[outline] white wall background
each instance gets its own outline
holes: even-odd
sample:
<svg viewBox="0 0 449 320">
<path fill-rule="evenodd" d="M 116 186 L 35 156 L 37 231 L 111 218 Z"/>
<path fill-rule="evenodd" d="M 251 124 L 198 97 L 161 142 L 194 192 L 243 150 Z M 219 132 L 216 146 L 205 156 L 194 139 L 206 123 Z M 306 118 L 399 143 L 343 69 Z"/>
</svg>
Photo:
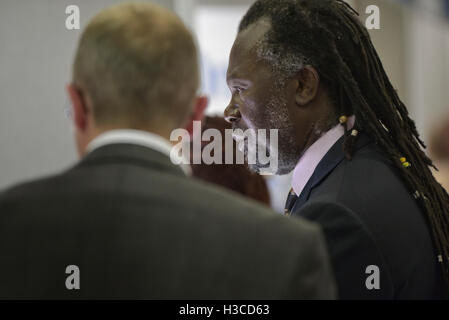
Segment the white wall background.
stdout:
<svg viewBox="0 0 449 320">
<path fill-rule="evenodd" d="M 197 35 L 201 54 L 201 62 L 203 84 L 202 91 L 210 96 L 210 103 L 208 109 L 208 114 L 214 114 L 223 115 L 224 110 L 229 103 L 231 98 L 230 92 L 226 82 L 226 74 L 229 56 L 233 43 L 237 34 L 237 27 L 242 17 L 249 7 L 245 6 L 214 6 L 207 5 L 199 7 L 195 12 L 194 19 L 194 30 Z"/>
<path fill-rule="evenodd" d="M 435 124 L 438 124 L 443 117 L 449 117 L 449 22 L 435 14 L 442 11 L 432 12 L 430 8 L 435 8 L 435 1 L 431 0 L 421 1 L 421 5 L 430 9 L 417 11 L 413 10 L 407 10 L 406 19 L 404 22 L 407 33 L 406 44 L 407 60 L 406 79 L 409 109 L 413 112 L 418 127 L 425 141 L 429 138 Z M 433 1 L 434 6 L 430 6 Z"/>
</svg>

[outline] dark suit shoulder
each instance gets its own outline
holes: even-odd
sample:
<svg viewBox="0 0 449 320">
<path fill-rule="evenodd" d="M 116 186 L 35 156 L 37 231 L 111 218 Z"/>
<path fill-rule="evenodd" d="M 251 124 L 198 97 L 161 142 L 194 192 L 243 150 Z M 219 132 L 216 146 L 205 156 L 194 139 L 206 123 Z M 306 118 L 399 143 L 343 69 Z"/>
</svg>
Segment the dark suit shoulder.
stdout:
<svg viewBox="0 0 449 320">
<path fill-rule="evenodd" d="M 56 174 L 50 175 L 34 180 L 24 181 L 13 185 L 7 188 L 0 191 L 0 206 L 9 203 L 11 204 L 15 202 L 19 203 L 27 199 L 40 197 L 43 194 L 48 194 L 49 187 L 50 188 L 58 189 L 57 185 L 64 179 L 62 174 Z"/>
<path fill-rule="evenodd" d="M 345 160 L 316 188 L 312 192 L 309 200 L 333 202 L 349 208 L 370 231 L 374 238 L 382 238 L 381 234 L 397 234 L 396 242 L 425 234 L 428 234 L 427 225 L 424 215 L 418 203 L 406 186 L 397 169 L 373 144 L 359 151 L 352 160 Z M 402 227 L 407 227 L 407 233 L 402 232 Z"/>
<path fill-rule="evenodd" d="M 394 290 L 389 269 L 375 239 L 357 215 L 353 211 L 341 204 L 331 201 L 314 200 L 307 203 L 300 211 L 300 216 L 320 224 L 324 232 L 332 263 L 333 268 L 337 282 L 339 297 L 343 299 L 392 299 L 394 296 Z M 369 275 L 367 271 L 370 266 L 374 266 L 378 267 L 380 283 L 379 289 L 367 287 L 366 281 Z"/>
<path fill-rule="evenodd" d="M 160 209 L 169 208 L 173 210 L 181 208 L 185 211 L 192 211 L 196 215 L 205 215 L 214 218 L 222 217 L 226 220 L 236 219 L 243 223 L 252 223 L 254 219 L 265 222 L 269 225 L 273 222 L 279 221 L 286 228 L 302 228 L 305 234 L 317 232 L 317 227 L 313 224 L 303 220 L 298 224 L 285 223 L 286 218 L 275 214 L 267 207 L 238 194 L 205 182 L 181 175 L 175 175 L 145 168 L 128 167 L 124 165 L 113 165 L 92 168 L 76 167 L 63 173 L 16 185 L 0 193 L 0 205 L 6 203 L 33 210 L 32 203 L 52 201 L 69 204 L 73 201 L 84 203 L 94 201 L 99 205 L 107 200 L 132 206 L 134 201 L 137 206 L 151 205 L 155 207 L 162 205 Z M 299 235 L 294 232 L 295 237 Z M 119 212 L 120 207 L 116 207 Z M 38 210 L 35 206 L 34 210 Z"/>
<path fill-rule="evenodd" d="M 174 170 L 165 171 L 145 165 L 113 161 L 99 165 L 78 166 L 60 175 L 17 186 L 0 195 L 0 243 L 14 243 L 14 252 L 32 252 L 35 257 L 27 255 L 13 255 L 10 247 L 3 247 L 2 270 L 10 279 L 2 278 L 4 291 L 0 290 L 0 296 L 26 284 L 26 277 L 19 281 L 17 275 L 27 273 L 33 266 L 50 274 L 41 276 L 49 279 L 66 265 L 77 262 L 84 271 L 85 283 L 92 283 L 92 287 L 85 292 L 84 298 L 103 297 L 188 298 L 334 298 L 334 286 L 324 242 L 319 227 L 312 223 L 300 220 L 292 221 L 238 195 L 187 177 Z M 36 278 L 34 284 L 38 288 L 48 286 Z M 68 296 L 69 292 L 55 288 L 52 292 Z M 151 286 L 144 285 L 142 278 L 149 279 Z M 113 276 L 127 273 L 127 278 Z M 45 293 L 32 292 L 35 297 Z M 51 253 L 51 259 L 42 259 Z M 10 296 L 24 297 L 19 293 Z M 105 265 L 109 266 L 105 275 Z"/>
<path fill-rule="evenodd" d="M 312 221 L 319 221 L 324 227 L 327 238 L 331 239 L 331 246 L 346 246 L 345 241 L 358 246 L 354 242 L 360 234 L 364 234 L 369 241 L 367 248 L 376 247 L 374 253 L 380 257 L 387 272 L 390 276 L 395 298 L 433 298 L 439 296 L 440 286 L 438 282 L 440 278 L 435 252 L 429 228 L 424 213 L 401 177 L 398 170 L 373 143 L 357 151 L 352 160 L 343 160 L 312 192 L 308 203 L 327 203 L 325 212 L 330 212 L 330 206 L 334 207 L 337 217 L 329 213 L 314 217 L 319 210 L 310 210 L 307 214 Z M 352 232 L 338 235 L 337 230 L 350 225 L 357 228 Z M 364 261 L 364 253 L 360 252 L 360 260 Z"/>
</svg>

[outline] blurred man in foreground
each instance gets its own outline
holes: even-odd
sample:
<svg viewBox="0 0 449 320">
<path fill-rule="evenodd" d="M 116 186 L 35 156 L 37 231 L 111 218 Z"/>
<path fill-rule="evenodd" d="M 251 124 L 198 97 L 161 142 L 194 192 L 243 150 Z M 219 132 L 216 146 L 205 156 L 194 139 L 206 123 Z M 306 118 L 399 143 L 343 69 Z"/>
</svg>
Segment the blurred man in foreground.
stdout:
<svg viewBox="0 0 449 320">
<path fill-rule="evenodd" d="M 75 60 L 73 82 L 68 88 L 72 104 L 77 146 L 82 159 L 76 166 L 61 174 L 15 187 L 0 195 L 0 298 L 101 298 L 268 299 L 290 298 L 325 299 L 334 298 L 334 287 L 321 233 L 315 225 L 301 221 L 290 221 L 243 199 L 189 178 L 189 166 L 179 167 L 170 162 L 171 145 L 168 141 L 171 131 L 198 118 L 205 106 L 205 100 L 195 96 L 198 85 L 197 53 L 192 37 L 178 18 L 164 9 L 148 4 L 123 4 L 103 11 L 92 20 L 82 35 Z"/>
</svg>

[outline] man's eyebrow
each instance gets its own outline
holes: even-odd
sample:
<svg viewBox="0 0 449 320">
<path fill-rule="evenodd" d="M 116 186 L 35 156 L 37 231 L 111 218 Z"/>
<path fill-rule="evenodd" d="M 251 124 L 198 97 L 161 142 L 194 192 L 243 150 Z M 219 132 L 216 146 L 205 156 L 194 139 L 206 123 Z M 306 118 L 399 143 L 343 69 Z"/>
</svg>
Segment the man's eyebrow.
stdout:
<svg viewBox="0 0 449 320">
<path fill-rule="evenodd" d="M 228 82 L 232 81 L 236 78 L 235 76 L 235 72 L 233 72 L 231 73 L 226 75 L 226 81 Z"/>
<path fill-rule="evenodd" d="M 249 82 L 245 78 L 240 76 L 237 74 L 232 74 L 229 76 L 227 76 L 226 81 L 229 83 L 237 83 L 246 84 Z"/>
<path fill-rule="evenodd" d="M 241 75 L 239 73 L 239 67 L 235 67 L 228 73 L 227 73 L 226 77 L 226 81 L 237 80 L 241 78 Z"/>
</svg>

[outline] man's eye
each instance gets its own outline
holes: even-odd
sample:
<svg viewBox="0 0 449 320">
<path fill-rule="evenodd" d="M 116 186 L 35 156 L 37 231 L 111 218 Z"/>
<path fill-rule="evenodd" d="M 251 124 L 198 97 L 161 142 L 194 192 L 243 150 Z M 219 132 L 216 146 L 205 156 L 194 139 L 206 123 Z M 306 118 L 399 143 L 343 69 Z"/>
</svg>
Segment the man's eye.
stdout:
<svg viewBox="0 0 449 320">
<path fill-rule="evenodd" d="M 238 93 L 241 93 L 243 91 L 242 88 L 238 87 L 235 87 L 235 91 Z"/>
</svg>

